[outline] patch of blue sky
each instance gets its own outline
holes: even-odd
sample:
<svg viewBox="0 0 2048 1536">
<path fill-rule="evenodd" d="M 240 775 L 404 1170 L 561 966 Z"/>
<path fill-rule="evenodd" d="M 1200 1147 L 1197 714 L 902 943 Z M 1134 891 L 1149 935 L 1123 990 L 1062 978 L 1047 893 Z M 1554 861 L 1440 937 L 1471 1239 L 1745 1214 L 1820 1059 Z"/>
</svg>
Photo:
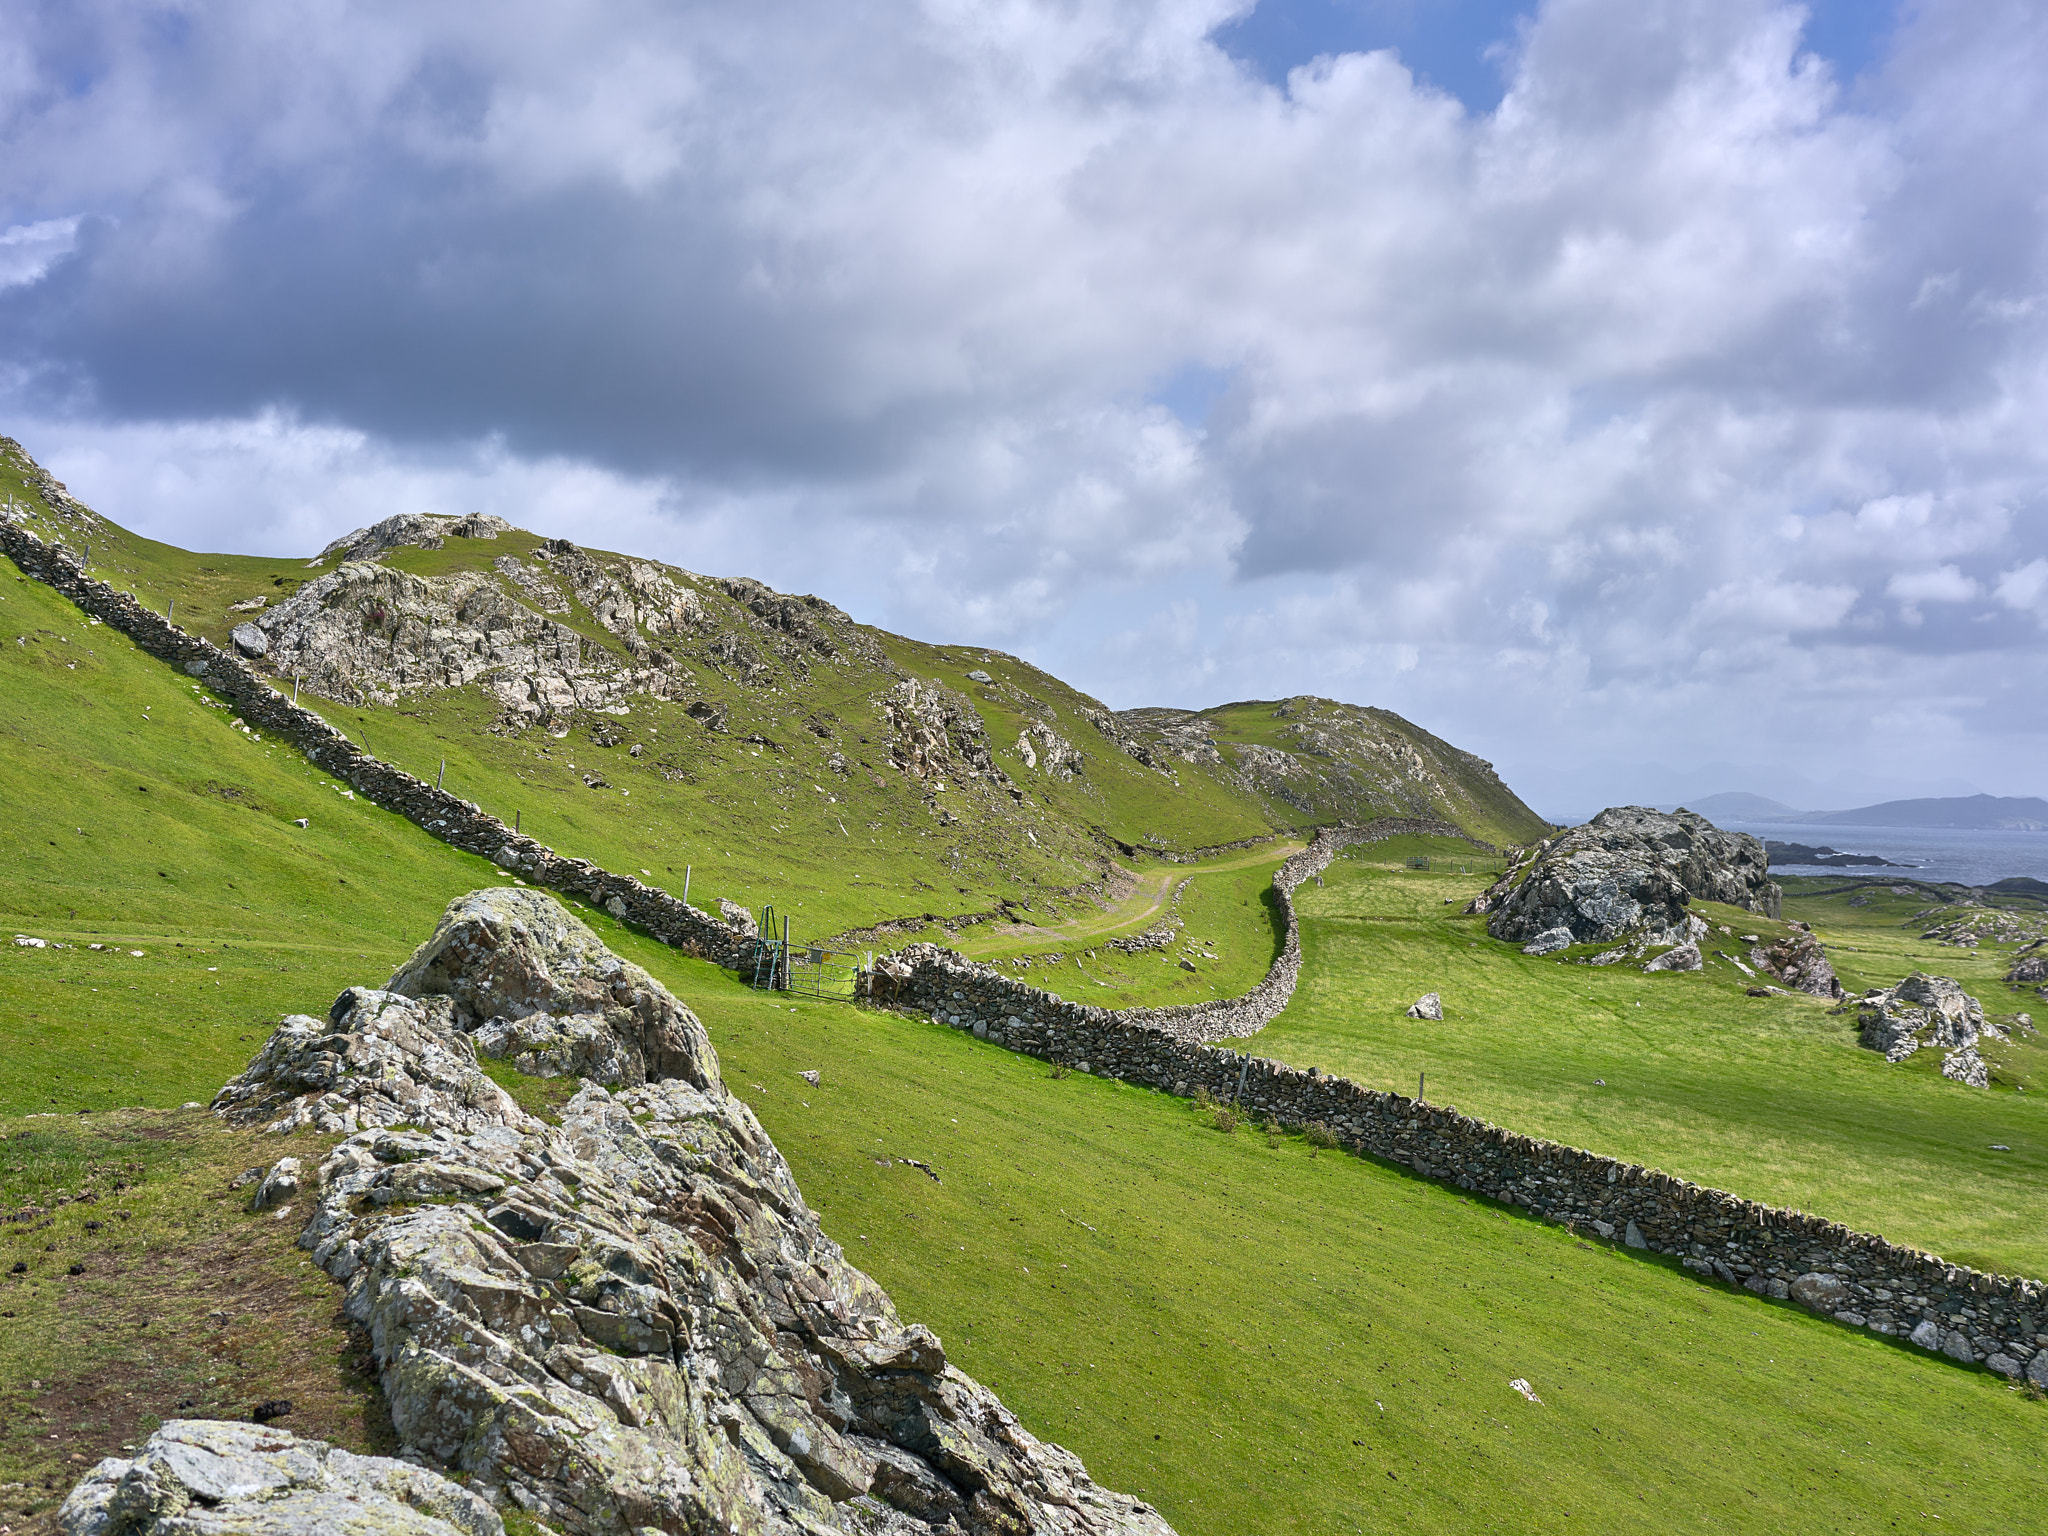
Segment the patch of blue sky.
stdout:
<svg viewBox="0 0 2048 1536">
<path fill-rule="evenodd" d="M 1216 405 L 1234 381 L 1236 369 L 1222 369 L 1191 362 L 1183 365 L 1153 389 L 1147 397 L 1152 402 L 1165 407 L 1192 431 L 1201 431 L 1205 428 Z"/>
<path fill-rule="evenodd" d="M 1214 31 L 1214 42 L 1275 86 L 1284 88 L 1288 72 L 1323 55 L 1392 49 L 1420 80 L 1455 97 L 1473 114 L 1491 113 L 1504 94 L 1520 26 L 1539 10 L 1532 0 L 1260 0 L 1254 10 Z M 1881 61 L 1897 20 L 1895 0 L 1809 0 L 1804 37 L 1807 48 L 1831 61 L 1838 79 L 1849 84 Z"/>
</svg>

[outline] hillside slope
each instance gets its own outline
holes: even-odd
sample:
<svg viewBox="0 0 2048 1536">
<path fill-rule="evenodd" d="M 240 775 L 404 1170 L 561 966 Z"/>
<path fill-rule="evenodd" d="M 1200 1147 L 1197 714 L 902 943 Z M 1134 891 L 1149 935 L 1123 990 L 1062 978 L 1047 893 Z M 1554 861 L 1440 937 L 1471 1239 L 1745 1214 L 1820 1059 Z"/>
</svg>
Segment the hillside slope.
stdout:
<svg viewBox="0 0 2048 1536">
<path fill-rule="evenodd" d="M 1581 1246 L 1571 1234 L 1294 1136 L 1222 1132 L 1192 1105 L 1107 1079 L 1065 1074 L 927 1020 L 765 996 L 578 905 L 578 916 L 693 1006 L 831 1235 L 1037 1433 L 1070 1446 L 1101 1479 L 1153 1501 L 1184 1535 L 1349 1530 L 1636 1532 L 1647 1500 L 1663 1525 L 1762 1533 L 1942 1514 L 1989 1529 L 2023 1530 L 2044 1486 L 2039 1410 L 1995 1378 L 1901 1350 L 1745 1293 L 1718 1291 L 1639 1253 Z M 0 1208 L 49 1207 L 51 1223 L 9 1223 L 1 1236 L 0 1515 L 16 1532 L 53 1532 L 52 1504 L 83 1470 L 178 1411 L 238 1418 L 267 1398 L 295 1401 L 285 1426 L 372 1451 L 391 1427 L 326 1281 L 270 1213 L 250 1214 L 227 1180 L 286 1151 L 317 1161 L 312 1141 L 240 1138 L 166 1106 L 206 1097 L 257 1050 L 280 1012 L 324 1010 L 343 985 L 378 981 L 403 961 L 451 895 L 505 878 L 397 816 L 342 793 L 286 747 L 253 739 L 200 690 L 25 576 L 0 584 L 0 791 L 35 834 L 0 869 L 8 925 L 53 947 L 1 947 Z M 142 1183 L 90 1202 L 91 1159 L 116 1159 Z M 1523 1402 L 1509 1377 L 1532 1380 L 1547 1407 Z"/>
<path fill-rule="evenodd" d="M 1200 716 L 1144 710 L 1123 716 L 1016 657 L 983 648 L 927 644 L 859 624 L 829 602 L 538 537 L 491 518 L 396 517 L 337 541 L 311 560 L 196 554 L 140 538 L 78 503 L 11 442 L 0 440 L 0 506 L 184 628 L 228 645 L 376 755 L 477 803 L 558 849 L 678 890 L 690 869 L 694 904 L 775 902 L 812 936 L 908 915 L 1025 911 L 1055 921 L 1107 894 L 1135 859 L 1175 857 L 1330 822 L 1393 814 L 1437 815 L 1495 843 L 1532 837 L 1544 826 L 1483 763 L 1388 713 L 1311 700 L 1232 705 Z"/>
</svg>

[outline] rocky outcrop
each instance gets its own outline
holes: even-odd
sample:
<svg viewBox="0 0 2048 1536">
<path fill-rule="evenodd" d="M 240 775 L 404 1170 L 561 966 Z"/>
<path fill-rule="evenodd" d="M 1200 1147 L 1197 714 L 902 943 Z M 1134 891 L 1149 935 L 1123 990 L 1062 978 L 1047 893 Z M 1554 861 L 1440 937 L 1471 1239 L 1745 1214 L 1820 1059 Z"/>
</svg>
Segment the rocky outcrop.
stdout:
<svg viewBox="0 0 2048 1536">
<path fill-rule="evenodd" d="M 1519 853 L 1506 874 L 1466 909 L 1489 914 L 1488 931 L 1496 938 L 1523 945 L 1562 928 L 1578 943 L 1610 943 L 1626 939 L 1641 947 L 1684 944 L 1699 937 L 1686 907 L 1694 899 L 1714 900 L 1776 917 L 1782 892 L 1769 879 L 1765 852 L 1753 836 L 1723 832 L 1689 811 L 1666 814 L 1638 806 L 1607 809 L 1584 825 Z"/>
<path fill-rule="evenodd" d="M 1749 952 L 1750 963 L 1758 969 L 1776 978 L 1787 987 L 1813 996 L 1834 999 L 1841 998 L 1844 990 L 1818 939 L 1807 924 L 1791 922 L 1786 935 L 1773 943 L 1753 945 Z"/>
<path fill-rule="evenodd" d="M 514 531 L 513 525 L 494 515 L 477 513 L 465 515 L 399 514 L 386 518 L 373 527 L 357 529 L 329 543 L 311 564 L 317 566 L 334 557 L 343 562 L 373 560 L 394 549 L 407 546 L 430 550 L 442 548 L 450 537 L 489 540 Z"/>
<path fill-rule="evenodd" d="M 347 702 L 390 703 L 421 689 L 478 684 L 514 714 L 539 719 L 575 709 L 611 709 L 633 694 L 672 697 L 691 688 L 694 676 L 674 653 L 653 641 L 685 634 L 703 617 L 697 597 L 651 564 L 629 562 L 615 575 L 575 552 L 552 559 L 595 618 L 619 639 L 618 651 L 591 643 L 568 624 L 519 600 L 535 596 L 559 614 L 569 611 L 553 579 L 507 555 L 494 569 L 427 578 L 367 561 L 352 561 L 321 576 L 235 630 L 236 647 L 277 675 L 295 678 L 309 691 Z"/>
<path fill-rule="evenodd" d="M 317 1204 L 300 1241 L 346 1290 L 346 1312 L 368 1329 L 394 1424 L 409 1456 L 464 1472 L 472 1488 L 564 1531 L 621 1536 L 640 1531 L 1081 1533 L 1169 1531 L 1148 1506 L 1097 1487 L 1072 1455 L 1032 1438 L 992 1394 L 949 1364 L 936 1336 L 897 1317 L 885 1294 L 822 1231 L 783 1160 L 745 1104 L 725 1091 L 709 1039 L 692 1013 L 543 894 L 522 888 L 474 892 L 451 905 L 431 938 L 382 989 L 350 988 L 325 1022 L 291 1018 L 216 1104 L 232 1117 L 353 1131 L 318 1169 Z M 586 1080 L 553 1126 L 526 1115 L 475 1066 L 479 1045 L 546 1072 L 583 1070 Z"/>
<path fill-rule="evenodd" d="M 1058 780 L 1067 781 L 1083 775 L 1086 759 L 1073 745 L 1040 720 L 1026 723 L 1017 740 L 1017 750 L 1028 768 L 1038 770 Z"/>
<path fill-rule="evenodd" d="M 2036 939 L 2016 953 L 2005 978 L 2008 983 L 2019 985 L 2048 981 L 2048 950 L 2043 947 L 2048 941 Z"/>
<path fill-rule="evenodd" d="M 206 1420 L 167 1420 L 131 1459 L 109 1458 L 98 1463 L 65 1499 L 57 1518 L 66 1536 L 308 1536 L 503 1536 L 503 1520 L 485 1500 L 446 1478 L 407 1461 L 352 1453 L 256 1424 Z"/>
<path fill-rule="evenodd" d="M 1008 776 L 996 763 L 981 715 L 967 698 L 938 683 L 906 678 L 880 695 L 877 708 L 890 733 L 890 760 L 900 771 L 921 782 L 942 782 L 946 777 L 981 778 L 1000 788 L 1014 789 Z"/>
<path fill-rule="evenodd" d="M 1943 1049 L 1942 1074 L 1966 1086 L 1988 1088 L 1988 1070 L 1975 1046 L 1984 1035 L 2003 1040 L 2003 1032 L 1987 1021 L 1980 1003 L 1952 978 L 1931 976 L 1916 971 L 1891 988 L 1868 992 L 1856 1002 L 1862 1046 L 1883 1053 L 1889 1062 L 1900 1062 L 1924 1047 Z"/>
</svg>

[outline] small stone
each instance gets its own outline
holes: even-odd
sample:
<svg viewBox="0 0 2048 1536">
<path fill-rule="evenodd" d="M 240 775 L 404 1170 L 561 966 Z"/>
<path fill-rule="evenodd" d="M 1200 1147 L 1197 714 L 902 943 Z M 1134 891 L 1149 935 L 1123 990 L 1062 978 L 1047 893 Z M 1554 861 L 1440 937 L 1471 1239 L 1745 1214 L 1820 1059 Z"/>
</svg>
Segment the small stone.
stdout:
<svg viewBox="0 0 2048 1536">
<path fill-rule="evenodd" d="M 1522 946 L 1522 953 L 1534 956 L 1548 955 L 1568 947 L 1575 942 L 1571 931 L 1568 927 L 1558 926 L 1541 932 Z"/>
<path fill-rule="evenodd" d="M 2048 1390 L 2048 1349 L 2043 1349 L 2035 1354 L 2028 1363 L 2025 1372 L 2026 1379 L 2038 1387 Z"/>
<path fill-rule="evenodd" d="M 1626 1246 L 1633 1249 L 1647 1249 L 1649 1245 L 1646 1239 L 1635 1222 L 1631 1219 L 1626 1224 L 1624 1232 L 1624 1241 Z"/>
<path fill-rule="evenodd" d="M 1849 1285 L 1838 1276 L 1826 1273 L 1810 1272 L 1799 1277 L 1789 1284 L 1790 1297 L 1809 1309 L 1823 1315 L 1833 1315 L 1851 1296 Z"/>
<path fill-rule="evenodd" d="M 308 828 L 310 824 L 309 818 L 303 817 L 293 819 L 293 825 L 302 829 Z"/>
<path fill-rule="evenodd" d="M 1942 1332 L 1941 1348 L 1944 1354 L 1964 1364 L 1975 1363 L 1976 1354 L 1967 1335 L 1958 1329 L 1947 1329 Z"/>
<path fill-rule="evenodd" d="M 1926 1319 L 1919 1323 L 1908 1335 L 1910 1342 L 1920 1347 L 1931 1351 L 1938 1350 L 1941 1345 L 1941 1328 L 1933 1319 Z"/>
<path fill-rule="evenodd" d="M 230 633 L 230 637 L 235 647 L 248 657 L 259 658 L 266 656 L 270 648 L 270 639 L 263 629 L 252 623 L 243 623 L 234 626 Z"/>
<path fill-rule="evenodd" d="M 799 1072 L 799 1076 L 812 1086 L 819 1086 L 821 1075 L 818 1069 L 807 1069 Z"/>
<path fill-rule="evenodd" d="M 278 1160 L 262 1178 L 250 1200 L 249 1207 L 252 1211 L 264 1211 L 287 1201 L 299 1191 L 301 1183 L 302 1166 L 298 1157 L 286 1156 Z"/>
<path fill-rule="evenodd" d="M 1647 973 L 1699 971 L 1703 966 L 1702 954 L 1696 944 L 1686 943 L 1675 946 L 1647 962 L 1642 969 Z"/>
<path fill-rule="evenodd" d="M 2022 1367 L 2018 1361 L 2001 1352 L 1992 1352 L 1985 1361 L 1986 1368 L 2011 1379 L 2018 1379 L 2022 1373 Z"/>
<path fill-rule="evenodd" d="M 1444 1017 L 1440 994 L 1433 991 L 1424 994 L 1406 1009 L 1407 1017 L 1428 1021 L 1441 1021 Z"/>
</svg>

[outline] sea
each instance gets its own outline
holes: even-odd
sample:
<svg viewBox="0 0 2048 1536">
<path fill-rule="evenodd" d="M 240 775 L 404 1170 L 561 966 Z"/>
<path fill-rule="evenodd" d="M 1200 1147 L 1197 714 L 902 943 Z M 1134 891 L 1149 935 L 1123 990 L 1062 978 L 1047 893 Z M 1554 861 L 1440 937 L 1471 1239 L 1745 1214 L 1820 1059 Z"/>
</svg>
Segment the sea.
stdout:
<svg viewBox="0 0 2048 1536">
<path fill-rule="evenodd" d="M 1909 868 L 1897 870 L 1867 867 L 1772 865 L 1773 873 L 1852 876 L 1910 875 L 1921 880 L 1983 886 L 2005 878 L 2024 876 L 2048 880 L 2048 832 L 2021 832 L 1748 822 L 1725 821 L 1717 825 L 1764 839 L 1828 847 L 1841 852 L 1876 855 Z"/>
</svg>

